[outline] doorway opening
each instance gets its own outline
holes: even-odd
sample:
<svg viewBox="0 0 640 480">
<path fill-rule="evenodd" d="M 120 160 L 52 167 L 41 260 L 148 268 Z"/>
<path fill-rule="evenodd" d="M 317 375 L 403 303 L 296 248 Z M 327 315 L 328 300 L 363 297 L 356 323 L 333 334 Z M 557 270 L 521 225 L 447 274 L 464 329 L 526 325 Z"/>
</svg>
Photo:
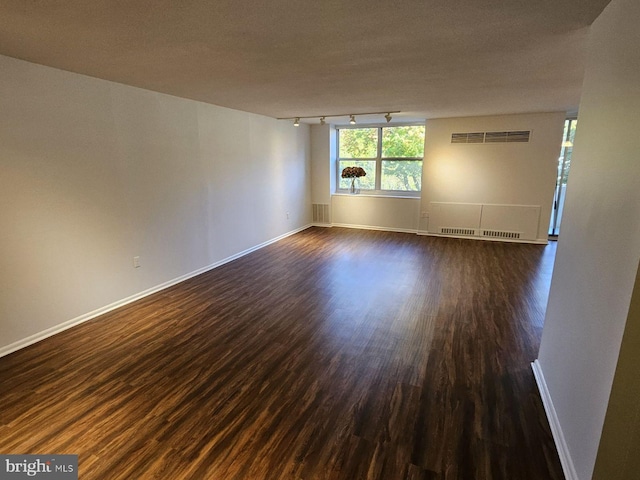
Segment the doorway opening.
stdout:
<svg viewBox="0 0 640 480">
<path fill-rule="evenodd" d="M 559 236 L 566 191 L 566 187 L 570 169 L 573 146 L 577 124 L 577 118 L 569 118 L 565 120 L 562 146 L 560 156 L 558 160 L 557 177 L 550 223 L 548 232 L 550 239 L 554 240 Z"/>
</svg>

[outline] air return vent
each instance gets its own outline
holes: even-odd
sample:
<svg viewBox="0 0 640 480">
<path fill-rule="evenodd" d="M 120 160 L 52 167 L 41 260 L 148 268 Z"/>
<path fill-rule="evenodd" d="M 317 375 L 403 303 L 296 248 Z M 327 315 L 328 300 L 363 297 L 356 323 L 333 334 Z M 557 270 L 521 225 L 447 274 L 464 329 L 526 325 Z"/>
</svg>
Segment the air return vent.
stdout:
<svg viewBox="0 0 640 480">
<path fill-rule="evenodd" d="M 510 132 L 504 131 L 502 132 L 486 132 L 485 137 L 485 143 L 525 143 L 529 141 L 530 131 L 512 131 Z"/>
<path fill-rule="evenodd" d="M 453 133 L 451 139 L 451 143 L 457 143 L 455 144 L 464 143 L 484 143 L 484 132 L 479 133 Z"/>
<path fill-rule="evenodd" d="M 485 132 L 463 133 L 452 133 L 451 140 L 452 144 L 505 143 L 525 143 L 529 142 L 531 131 L 499 131 L 495 132 Z"/>
<path fill-rule="evenodd" d="M 329 205 L 325 204 L 312 204 L 313 212 L 313 222 L 315 223 L 330 224 Z"/>
</svg>

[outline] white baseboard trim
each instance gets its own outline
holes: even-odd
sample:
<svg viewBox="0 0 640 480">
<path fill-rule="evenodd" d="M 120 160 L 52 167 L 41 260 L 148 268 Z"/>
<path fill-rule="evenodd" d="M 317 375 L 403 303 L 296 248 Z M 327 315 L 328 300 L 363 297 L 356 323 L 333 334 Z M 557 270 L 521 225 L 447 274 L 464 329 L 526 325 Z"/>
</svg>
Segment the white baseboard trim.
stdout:
<svg viewBox="0 0 640 480">
<path fill-rule="evenodd" d="M 350 224 L 332 223 L 331 226 L 335 227 L 339 227 L 357 229 L 380 231 L 396 232 L 401 233 L 409 233 L 416 234 L 418 230 L 414 229 L 408 229 L 387 227 L 375 226 L 362 225 Z"/>
<path fill-rule="evenodd" d="M 230 262 L 285 238 L 300 232 L 313 226 L 309 224 L 269 240 L 219 261 L 168 281 L 102 307 L 42 331 L 3 347 L 0 347 L 0 358 L 52 336 L 56 334 L 111 311 L 155 293 Z"/>
<path fill-rule="evenodd" d="M 533 372 L 540 394 L 558 453 L 566 480 L 579 480 L 565 439 L 545 380 L 541 365 L 537 359 L 531 364 Z"/>
<path fill-rule="evenodd" d="M 532 244 L 547 245 L 549 240 L 545 239 L 525 240 L 516 239 L 484 237 L 467 235 L 454 235 L 433 233 L 426 231 L 420 230 L 415 233 L 424 236 L 429 236 L 447 238 L 454 238 L 474 240 L 487 241 L 499 242 Z"/>
</svg>

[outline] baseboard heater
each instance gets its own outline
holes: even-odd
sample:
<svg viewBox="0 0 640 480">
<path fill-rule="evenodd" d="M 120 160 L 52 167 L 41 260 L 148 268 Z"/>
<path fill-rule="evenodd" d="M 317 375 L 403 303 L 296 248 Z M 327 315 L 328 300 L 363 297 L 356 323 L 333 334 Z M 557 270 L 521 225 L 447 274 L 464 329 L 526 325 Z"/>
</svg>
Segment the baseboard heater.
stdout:
<svg viewBox="0 0 640 480">
<path fill-rule="evenodd" d="M 492 239 L 500 239 L 508 241 L 536 241 L 540 217 L 540 206 L 530 205 L 473 204 L 446 202 L 431 202 L 428 226 L 428 233 L 460 237 L 468 237 Z"/>
</svg>

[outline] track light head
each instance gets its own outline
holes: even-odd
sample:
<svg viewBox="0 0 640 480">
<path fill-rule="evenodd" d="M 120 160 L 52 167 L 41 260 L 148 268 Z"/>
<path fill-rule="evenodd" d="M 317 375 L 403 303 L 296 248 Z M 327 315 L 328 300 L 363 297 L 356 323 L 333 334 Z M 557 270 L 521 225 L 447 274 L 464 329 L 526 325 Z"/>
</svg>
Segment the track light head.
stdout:
<svg viewBox="0 0 640 480">
<path fill-rule="evenodd" d="M 351 114 L 350 117 L 350 121 L 349 123 L 353 125 L 354 124 L 356 124 L 355 115 Z"/>
<path fill-rule="evenodd" d="M 389 123 L 392 119 L 392 117 L 390 113 L 388 113 L 383 117 L 385 118 L 387 123 Z"/>
<path fill-rule="evenodd" d="M 298 117 L 296 117 L 294 121 L 294 124 L 292 124 L 296 127 L 298 127 L 300 122 L 300 118 Z"/>
<path fill-rule="evenodd" d="M 323 115 L 320 119 L 320 125 L 325 125 L 326 121 L 326 119 Z"/>
</svg>

